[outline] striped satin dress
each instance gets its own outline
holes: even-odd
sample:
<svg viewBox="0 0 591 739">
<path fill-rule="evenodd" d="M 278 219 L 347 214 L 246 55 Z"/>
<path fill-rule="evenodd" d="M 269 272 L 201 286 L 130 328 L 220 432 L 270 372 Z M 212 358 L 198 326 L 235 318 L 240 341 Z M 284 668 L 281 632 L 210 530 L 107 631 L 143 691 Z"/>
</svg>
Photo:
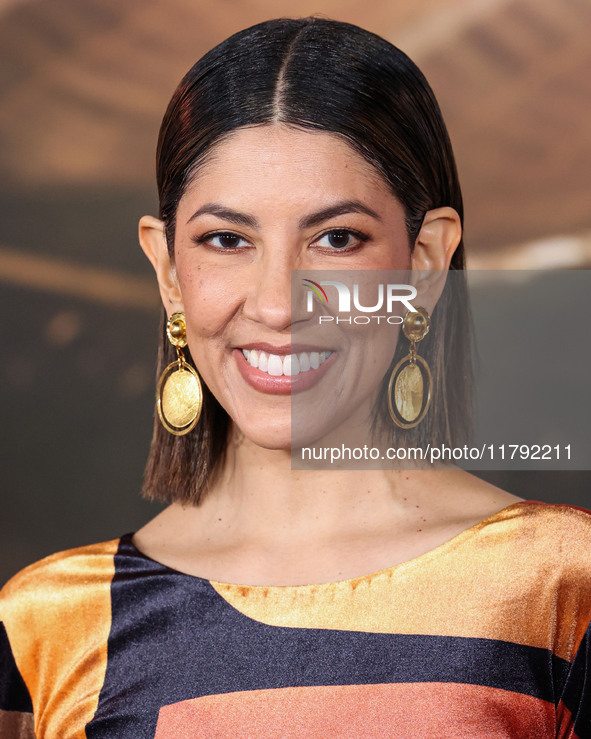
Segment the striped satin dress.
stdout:
<svg viewBox="0 0 591 739">
<path fill-rule="evenodd" d="M 0 738 L 47 739 L 176 739 L 192 737 L 376 737 L 417 738 L 495 737 L 584 739 L 591 737 L 591 510 L 530 500 L 510 505 L 421 556 L 378 572 L 345 581 L 299 586 L 246 586 L 222 583 L 184 574 L 158 563 L 135 549 L 131 535 L 55 554 L 19 572 L 0 594 Z"/>
</svg>

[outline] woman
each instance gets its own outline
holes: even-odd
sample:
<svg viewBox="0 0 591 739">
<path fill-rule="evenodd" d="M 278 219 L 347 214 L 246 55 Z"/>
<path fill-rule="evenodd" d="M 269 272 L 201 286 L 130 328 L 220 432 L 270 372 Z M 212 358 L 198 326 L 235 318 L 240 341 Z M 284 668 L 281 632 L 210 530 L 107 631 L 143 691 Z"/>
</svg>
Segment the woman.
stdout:
<svg viewBox="0 0 591 739">
<path fill-rule="evenodd" d="M 291 402 L 319 388 L 338 388 L 341 405 L 331 410 L 332 427 L 373 408 L 373 430 L 389 422 L 399 446 L 429 440 L 453 444 L 463 437 L 467 399 L 448 368 L 466 374 L 467 309 L 451 300 L 442 275 L 463 268 L 461 196 L 449 141 L 433 94 L 413 62 L 386 41 L 351 25 L 312 18 L 270 21 L 238 33 L 211 51 L 190 70 L 173 96 L 162 125 L 157 154 L 160 218 L 143 217 L 139 239 L 157 274 L 165 315 L 159 359 L 158 413 L 144 492 L 171 505 L 135 534 L 51 556 L 19 573 L 3 590 L 1 735 L 25 737 L 338 736 L 456 737 L 591 736 L 589 658 L 591 512 L 579 508 L 525 501 L 453 468 L 402 470 L 291 469 Z M 370 361 L 354 339 L 345 358 L 338 346 L 291 342 L 308 317 L 291 306 L 290 291 L 293 270 L 314 276 L 313 270 L 357 274 L 408 271 L 421 300 L 407 316 L 394 354 L 390 345 L 373 346 Z M 422 377 L 411 388 L 419 398 L 418 408 L 407 410 L 404 382 L 388 382 L 401 361 Z M 349 364 L 375 373 L 367 384 Z"/>
</svg>

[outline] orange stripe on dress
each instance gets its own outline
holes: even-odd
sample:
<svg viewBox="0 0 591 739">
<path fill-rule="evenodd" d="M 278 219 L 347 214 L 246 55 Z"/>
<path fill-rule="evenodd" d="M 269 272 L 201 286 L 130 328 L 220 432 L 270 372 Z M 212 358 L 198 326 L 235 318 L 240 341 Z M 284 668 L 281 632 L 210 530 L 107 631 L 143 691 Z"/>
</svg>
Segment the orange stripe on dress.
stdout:
<svg viewBox="0 0 591 739">
<path fill-rule="evenodd" d="M 391 736 L 400 739 L 423 737 L 454 739 L 472 739 L 496 737 L 539 737 L 555 735 L 555 713 L 553 704 L 528 696 L 498 689 L 452 683 L 400 683 L 367 685 L 305 687 L 239 692 L 203 697 L 164 707 L 160 710 L 155 739 L 187 739 L 198 736 L 234 739 L 249 737 L 260 739 L 297 739 L 307 737 L 334 737 L 354 739 Z"/>
<path fill-rule="evenodd" d="M 67 732 L 68 739 L 86 739 L 85 724 L 91 720 L 96 710 L 107 664 L 107 641 L 111 624 L 110 584 L 114 574 L 114 557 L 120 540 L 115 540 L 58 553 L 37 562 L 18 573 L 4 588 L 2 614 L 16 664 L 29 692 L 33 705 L 36 737 L 65 737 Z"/>
</svg>

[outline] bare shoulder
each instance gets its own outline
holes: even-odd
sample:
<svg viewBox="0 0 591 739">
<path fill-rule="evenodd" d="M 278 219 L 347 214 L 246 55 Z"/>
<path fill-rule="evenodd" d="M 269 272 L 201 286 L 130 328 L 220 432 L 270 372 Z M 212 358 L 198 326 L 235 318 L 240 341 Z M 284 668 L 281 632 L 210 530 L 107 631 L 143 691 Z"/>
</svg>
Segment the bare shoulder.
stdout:
<svg viewBox="0 0 591 739">
<path fill-rule="evenodd" d="M 519 497 L 465 472 L 459 472 L 440 479 L 437 494 L 431 497 L 437 507 L 433 518 L 440 521 L 442 526 L 459 531 L 501 514 L 503 519 L 517 522 L 512 532 L 531 540 L 531 547 L 543 547 L 547 557 L 564 558 L 565 552 L 569 552 L 568 560 L 572 563 L 580 559 L 585 571 L 591 572 L 588 563 L 588 553 L 591 548 L 591 510 L 575 505 L 563 503 L 548 503 Z"/>
<path fill-rule="evenodd" d="M 514 504 L 525 501 L 525 499 L 498 487 L 474 475 L 462 470 L 418 472 L 415 483 L 417 487 L 416 494 L 429 508 L 434 520 L 440 521 L 440 525 L 466 528 Z"/>
</svg>

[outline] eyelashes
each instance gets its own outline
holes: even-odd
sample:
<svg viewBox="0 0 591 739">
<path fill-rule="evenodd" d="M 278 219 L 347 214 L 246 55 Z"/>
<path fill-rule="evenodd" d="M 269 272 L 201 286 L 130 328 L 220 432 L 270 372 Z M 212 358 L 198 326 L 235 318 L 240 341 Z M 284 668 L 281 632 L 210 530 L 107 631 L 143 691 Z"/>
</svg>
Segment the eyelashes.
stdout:
<svg viewBox="0 0 591 739">
<path fill-rule="evenodd" d="M 335 228 L 324 231 L 311 242 L 311 246 L 334 252 L 349 252 L 370 239 L 369 235 L 356 230 L 344 228 Z M 219 251 L 236 251 L 240 249 L 252 247 L 252 243 L 235 232 L 229 231 L 217 231 L 206 233 L 200 236 L 190 239 L 196 244 L 209 246 Z"/>
<path fill-rule="evenodd" d="M 223 250 L 236 250 L 240 245 L 241 240 L 249 246 L 251 245 L 244 238 L 235 233 L 223 231 L 221 232 L 216 232 L 208 233 L 194 239 L 192 240 L 198 244 L 205 244 L 216 247 Z M 219 243 L 214 243 L 215 239 L 219 240 Z"/>
<path fill-rule="evenodd" d="M 361 244 L 368 240 L 369 236 L 358 231 L 347 229 L 331 229 L 319 237 L 314 243 L 319 244 L 320 241 L 325 240 L 329 243 L 322 245 L 332 250 L 344 251 Z M 352 239 L 355 243 L 351 243 Z"/>
</svg>

